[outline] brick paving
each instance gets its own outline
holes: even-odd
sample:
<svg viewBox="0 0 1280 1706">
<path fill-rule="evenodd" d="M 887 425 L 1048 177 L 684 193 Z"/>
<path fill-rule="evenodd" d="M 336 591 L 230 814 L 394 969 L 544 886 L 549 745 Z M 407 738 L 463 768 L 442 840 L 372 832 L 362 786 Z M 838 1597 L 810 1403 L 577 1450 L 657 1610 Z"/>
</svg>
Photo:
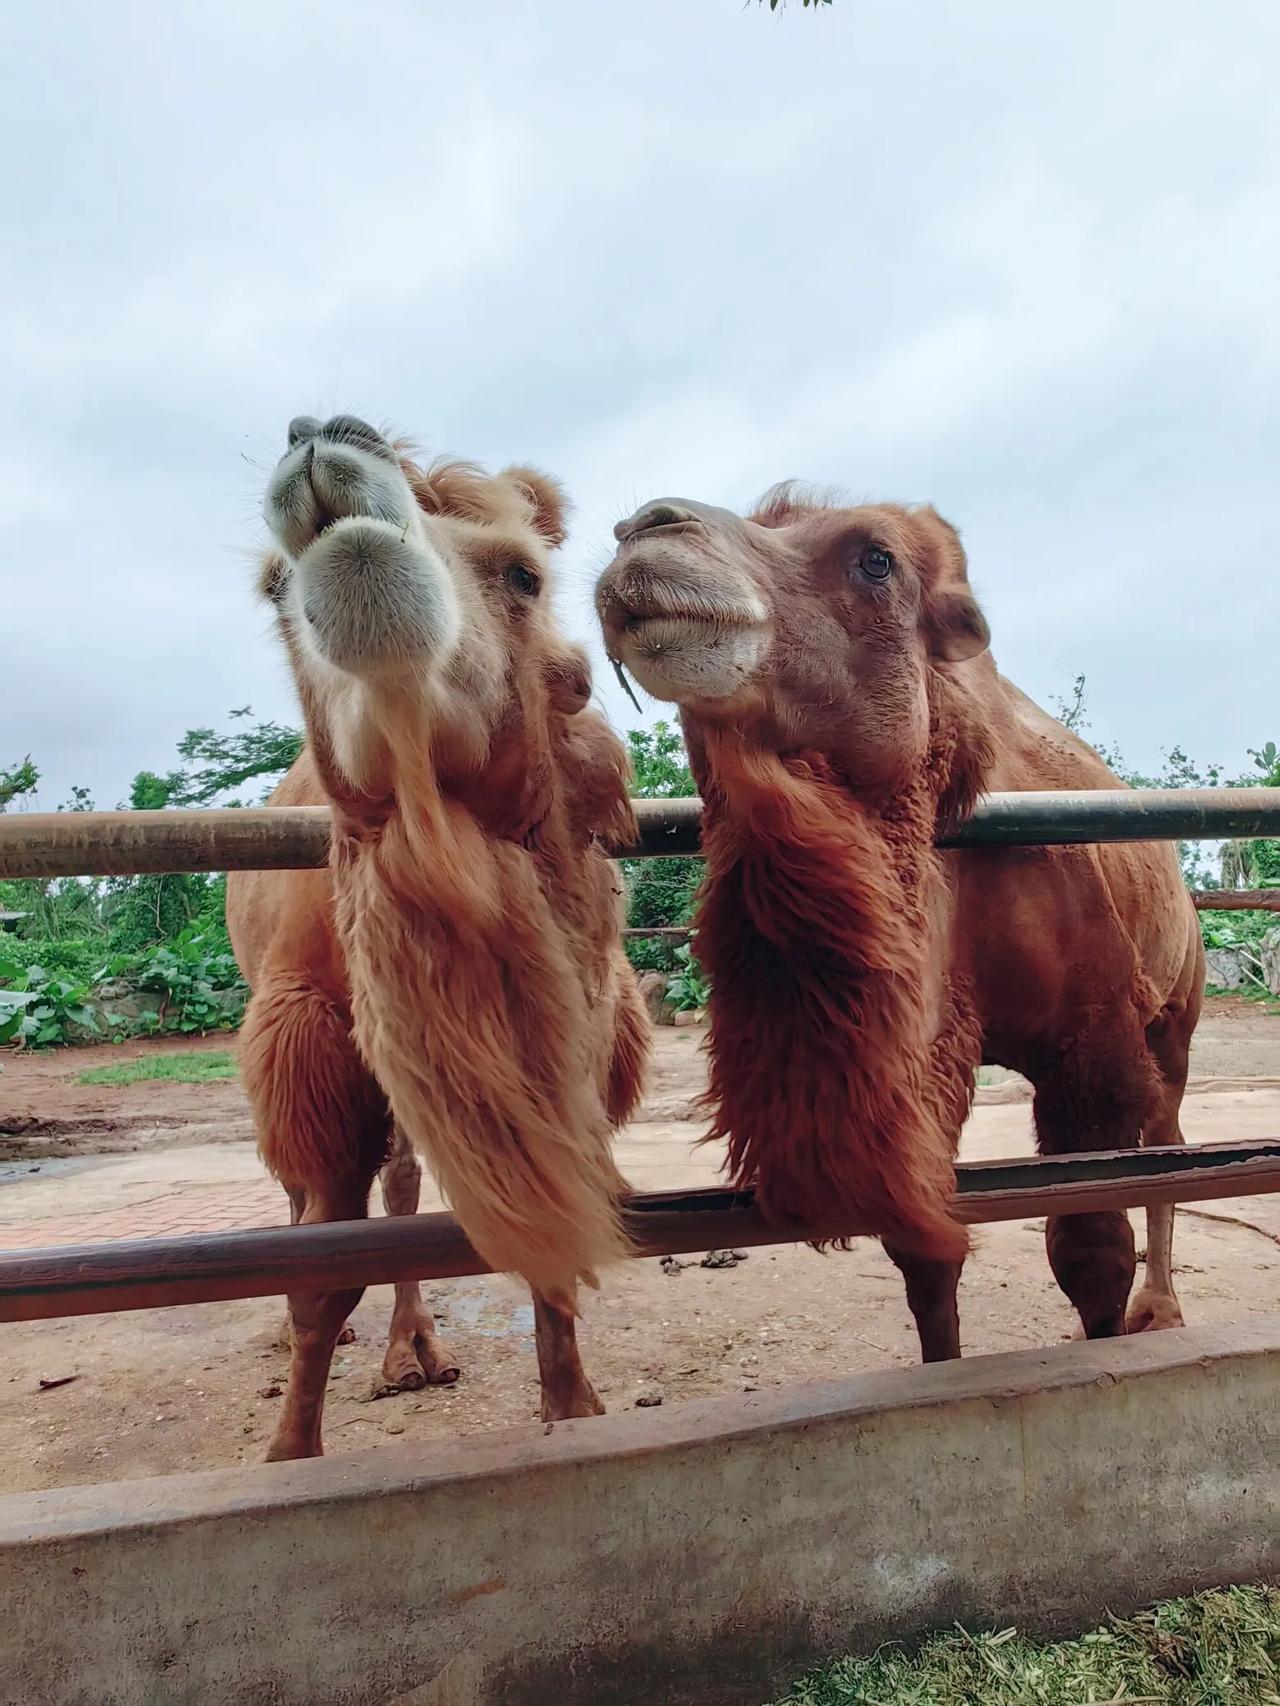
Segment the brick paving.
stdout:
<svg viewBox="0 0 1280 1706">
<path fill-rule="evenodd" d="M 49 1216 L 19 1224 L 0 1224 L 0 1252 L 67 1244 L 95 1243 L 118 1239 L 141 1239 L 285 1225 L 289 1222 L 287 1199 L 278 1183 L 267 1179 L 219 1184 L 189 1184 L 173 1190 L 163 1190 L 124 1205 L 59 1217 Z"/>
</svg>

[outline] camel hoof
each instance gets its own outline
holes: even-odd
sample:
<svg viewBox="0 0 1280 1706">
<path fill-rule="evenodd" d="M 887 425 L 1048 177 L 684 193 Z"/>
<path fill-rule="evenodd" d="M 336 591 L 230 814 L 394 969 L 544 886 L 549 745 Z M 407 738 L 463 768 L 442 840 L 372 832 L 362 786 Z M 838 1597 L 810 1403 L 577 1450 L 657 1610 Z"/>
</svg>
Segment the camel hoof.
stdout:
<svg viewBox="0 0 1280 1706">
<path fill-rule="evenodd" d="M 440 1342 L 433 1333 L 429 1336 L 419 1332 L 415 1338 L 418 1360 L 428 1384 L 447 1387 L 457 1384 L 461 1376 L 461 1368 L 449 1361 Z"/>
<path fill-rule="evenodd" d="M 318 1443 L 312 1445 L 291 1441 L 273 1441 L 264 1458 L 264 1462 L 293 1461 L 324 1456 L 323 1447 Z"/>
<path fill-rule="evenodd" d="M 460 1380 L 461 1371 L 459 1367 L 445 1360 L 433 1335 L 417 1333 L 409 1344 L 399 1339 L 389 1350 L 383 1366 L 383 1395 L 389 1395 L 395 1391 L 421 1391 L 427 1386 L 453 1386 Z"/>
<path fill-rule="evenodd" d="M 553 1402 L 544 1395 L 541 1407 L 541 1420 L 545 1423 L 604 1415 L 607 1408 L 589 1384 L 570 1395 L 566 1400 Z"/>
<path fill-rule="evenodd" d="M 1130 1333 L 1165 1330 L 1183 1327 L 1185 1323 L 1181 1309 L 1176 1298 L 1163 1294 L 1146 1294 L 1140 1291 L 1133 1301 L 1127 1317 L 1126 1330 Z"/>
</svg>

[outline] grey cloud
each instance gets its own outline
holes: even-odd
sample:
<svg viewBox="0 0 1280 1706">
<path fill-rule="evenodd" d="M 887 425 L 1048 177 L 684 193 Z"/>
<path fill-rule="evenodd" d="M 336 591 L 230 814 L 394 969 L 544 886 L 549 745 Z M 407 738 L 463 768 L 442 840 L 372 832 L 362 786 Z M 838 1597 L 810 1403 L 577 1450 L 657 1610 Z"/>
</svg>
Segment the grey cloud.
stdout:
<svg viewBox="0 0 1280 1706">
<path fill-rule="evenodd" d="M 1082 5 L 1068 16 L 1008 1 L 915 12 L 842 0 L 821 14 L 656 0 L 632 7 L 494 4 L 446 9 L 420 3 L 101 7 L 73 1 L 24 14 L 0 75 L 9 176 L 0 237 L 9 404 L 0 423 L 0 513 L 6 713 L 0 761 L 30 750 L 46 770 L 46 805 L 83 781 L 109 804 L 139 767 L 165 765 L 181 732 L 248 701 L 263 715 L 293 715 L 283 671 L 250 589 L 260 490 L 292 413 L 346 407 L 488 464 L 530 458 L 567 480 L 577 507 L 560 602 L 569 623 L 590 638 L 588 588 L 618 514 L 660 490 L 743 504 L 777 478 L 795 474 L 868 495 L 934 500 L 961 525 L 1005 669 L 1043 698 L 1087 670 L 1096 728 L 1144 763 L 1171 742 L 1232 761 L 1269 726 L 1280 255 L 1280 123 L 1271 87 L 1280 20 L 1269 3 Z M 620 725 L 635 717 L 607 676 L 599 696 Z"/>
</svg>

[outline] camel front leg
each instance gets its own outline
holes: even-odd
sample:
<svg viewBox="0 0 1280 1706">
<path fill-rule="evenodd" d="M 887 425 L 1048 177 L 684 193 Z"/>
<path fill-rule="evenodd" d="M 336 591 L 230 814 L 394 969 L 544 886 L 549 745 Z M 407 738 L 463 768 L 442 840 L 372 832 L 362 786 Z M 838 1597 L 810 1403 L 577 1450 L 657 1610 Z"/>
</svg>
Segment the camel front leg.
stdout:
<svg viewBox="0 0 1280 1706">
<path fill-rule="evenodd" d="M 1145 1269 L 1143 1283 L 1133 1296 L 1127 1316 L 1126 1330 L 1131 1333 L 1180 1327 L 1185 1324 L 1180 1304 L 1175 1291 L 1173 1277 L 1173 1245 L 1175 1204 L 1148 1207 L 1146 1211 L 1147 1238 Z"/>
<path fill-rule="evenodd" d="M 606 1409 L 583 1370 L 577 1345 L 575 1317 L 534 1293 L 536 1344 L 542 1393 L 541 1414 L 544 1422 L 599 1415 Z"/>
<path fill-rule="evenodd" d="M 282 1350 L 291 1351 L 293 1340 L 292 1323 L 287 1300 L 285 1311 L 275 1342 Z M 298 1225 L 306 1203 L 305 1193 L 300 1190 L 286 1188 L 290 1203 L 290 1225 Z M 337 1345 L 342 1346 L 355 1342 L 357 1335 L 354 1326 L 348 1320 L 339 1332 Z"/>
<path fill-rule="evenodd" d="M 385 1386 L 404 1391 L 417 1391 L 428 1385 L 454 1385 L 461 1373 L 440 1339 L 432 1306 L 423 1299 L 418 1280 L 396 1282 L 394 1307 L 382 1372 Z M 387 1215 L 416 1215 L 420 1201 L 421 1169 L 416 1153 L 397 1128 L 394 1134 L 392 1152 L 382 1170 L 380 1180 L 382 1198 Z"/>
<path fill-rule="evenodd" d="M 333 1353 L 344 1325 L 363 1295 L 363 1286 L 339 1291 L 291 1293 L 288 1298 L 291 1344 L 290 1365 L 283 1407 L 267 1453 L 267 1462 L 322 1456 L 322 1416 Z M 368 1177 L 308 1193 L 298 1224 L 362 1219 L 367 1215 Z"/>
<path fill-rule="evenodd" d="M 926 1363 L 955 1359 L 961 1355 L 957 1294 L 963 1264 L 927 1260 L 898 1250 L 885 1244 L 886 1253 L 903 1274 L 908 1302 L 920 1341 L 922 1361 Z"/>
<path fill-rule="evenodd" d="M 1190 1040 L 1199 1009 L 1197 1002 L 1183 1011 L 1162 1015 L 1147 1029 L 1146 1039 L 1164 1086 L 1162 1103 L 1141 1134 L 1143 1147 L 1179 1146 L 1185 1142 L 1180 1126 L 1180 1110 L 1188 1069 Z M 1185 1322 L 1173 1283 L 1173 1247 L 1175 1204 L 1149 1207 L 1146 1212 L 1147 1237 L 1145 1271 L 1142 1285 L 1133 1296 L 1127 1316 L 1127 1331 L 1134 1332 L 1181 1327 Z"/>
</svg>

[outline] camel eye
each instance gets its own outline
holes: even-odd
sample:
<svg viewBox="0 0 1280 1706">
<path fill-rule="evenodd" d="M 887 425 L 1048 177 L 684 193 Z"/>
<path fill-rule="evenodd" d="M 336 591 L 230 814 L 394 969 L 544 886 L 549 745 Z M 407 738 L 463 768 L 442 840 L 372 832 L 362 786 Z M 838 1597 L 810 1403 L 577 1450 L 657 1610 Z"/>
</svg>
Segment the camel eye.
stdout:
<svg viewBox="0 0 1280 1706">
<path fill-rule="evenodd" d="M 525 564 L 520 562 L 513 562 L 505 568 L 505 577 L 508 583 L 523 596 L 534 597 L 540 592 L 541 582 L 537 574 Z"/>
<path fill-rule="evenodd" d="M 892 571 L 893 563 L 892 555 L 882 547 L 872 546 L 867 548 L 862 559 L 863 572 L 873 580 L 884 581 Z"/>
</svg>

